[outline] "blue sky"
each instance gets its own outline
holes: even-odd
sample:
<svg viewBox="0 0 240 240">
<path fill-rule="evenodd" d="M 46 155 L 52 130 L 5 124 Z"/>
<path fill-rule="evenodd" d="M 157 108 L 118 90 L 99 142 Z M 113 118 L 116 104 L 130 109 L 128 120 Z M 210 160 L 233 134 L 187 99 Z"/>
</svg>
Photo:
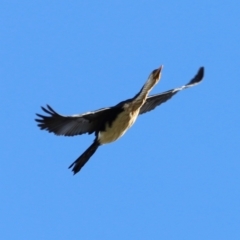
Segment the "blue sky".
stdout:
<svg viewBox="0 0 240 240">
<path fill-rule="evenodd" d="M 239 109 L 240 67 L 239 28 L 240 1 L 232 1 L 150 1 L 23 1 L 2 0 L 0 4 L 0 76 L 1 124 L 0 213 L 1 239 L 166 239 L 170 240 L 203 239 L 240 239 L 240 116 Z M 145 82 L 150 72 L 163 63 L 164 67 L 161 80 L 151 93 L 162 92 L 187 83 L 195 74 L 200 66 L 205 66 L 205 80 L 196 87 L 183 91 L 155 110 L 139 117 L 134 126 L 120 139 L 114 143 L 101 147 L 81 171 L 75 177 L 67 168 L 93 141 L 93 135 L 84 135 L 72 138 L 60 137 L 39 130 L 34 121 L 35 113 L 41 113 L 40 105 L 50 104 L 56 111 L 66 115 L 80 113 L 110 106 L 135 95 Z"/>
</svg>

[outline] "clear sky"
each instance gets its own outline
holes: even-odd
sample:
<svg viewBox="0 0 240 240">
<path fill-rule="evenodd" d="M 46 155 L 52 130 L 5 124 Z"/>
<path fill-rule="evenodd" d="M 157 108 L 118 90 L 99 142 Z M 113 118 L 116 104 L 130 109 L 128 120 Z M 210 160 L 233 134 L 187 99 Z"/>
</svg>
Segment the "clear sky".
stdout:
<svg viewBox="0 0 240 240">
<path fill-rule="evenodd" d="M 199 1 L 126 0 L 110 1 L 48 1 L 44 0 L 22 1 L 2 0 L 0 4 L 0 92 L 1 108 L 0 231 L 0 239 L 42 239 L 46 240 L 59 239 L 104 239 L 126 239 L 211 240 L 240 239 L 240 99 L 239 95 L 240 83 L 240 1 L 203 0 Z M 34 121 L 35 113 L 42 113 L 40 107 L 49 104 L 58 112 L 66 115 L 80 113 L 114 105 L 121 101 L 134 96 L 141 88 L 151 71 L 164 64 L 161 80 L 151 93 L 158 93 L 187 83 L 202 65 L 205 69 L 204 81 L 198 86 L 181 92 L 155 110 L 140 116 L 133 127 L 120 139 L 114 143 L 101 147 L 79 173 L 73 177 L 68 167 L 93 141 L 94 136 L 60 137 L 38 129 Z"/>
</svg>

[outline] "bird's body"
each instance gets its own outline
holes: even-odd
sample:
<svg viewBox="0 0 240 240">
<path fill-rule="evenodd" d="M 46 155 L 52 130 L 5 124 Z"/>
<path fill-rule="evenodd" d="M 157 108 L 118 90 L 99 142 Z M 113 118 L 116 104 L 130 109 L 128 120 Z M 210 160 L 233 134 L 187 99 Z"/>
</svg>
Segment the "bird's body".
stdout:
<svg viewBox="0 0 240 240">
<path fill-rule="evenodd" d="M 133 111 L 133 112 L 126 110 L 127 111 L 122 111 L 117 117 L 115 121 L 110 124 L 107 122 L 106 121 L 105 128 L 103 131 L 99 131 L 97 137 L 100 144 L 105 144 L 110 143 L 115 141 L 123 135 L 124 135 L 127 130 L 131 127 L 136 120 L 139 112 L 139 110 Z"/>
<path fill-rule="evenodd" d="M 148 97 L 149 93 L 158 82 L 161 76 L 162 66 L 159 67 L 159 68 L 153 71 L 139 93 L 132 98 L 124 101 L 112 107 L 100 109 L 96 111 L 78 115 L 66 116 L 60 115 L 47 105 L 47 109 L 42 107 L 43 111 L 49 114 L 51 116 L 45 116 L 38 114 L 39 119 L 36 119 L 40 128 L 56 134 L 57 135 L 72 136 L 87 133 L 91 134 L 95 132 L 95 139 L 93 143 L 76 161 L 71 164 L 69 168 L 73 167 L 72 171 L 76 174 L 84 165 L 95 152 L 100 145 L 110 143 L 115 141 L 123 135 L 134 123 L 137 119 L 138 115 L 152 110 L 157 106 L 169 99 L 178 92 L 186 88 L 191 87 L 199 83 L 203 77 L 203 68 L 200 68 L 198 73 L 188 84 L 178 88 L 170 90 L 166 92 Z"/>
</svg>

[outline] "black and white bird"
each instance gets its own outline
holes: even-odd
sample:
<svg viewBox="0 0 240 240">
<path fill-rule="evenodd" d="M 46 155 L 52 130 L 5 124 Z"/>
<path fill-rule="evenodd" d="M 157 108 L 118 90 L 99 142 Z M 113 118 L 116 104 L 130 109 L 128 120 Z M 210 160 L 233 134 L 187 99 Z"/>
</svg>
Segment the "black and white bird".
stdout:
<svg viewBox="0 0 240 240">
<path fill-rule="evenodd" d="M 49 115 L 35 114 L 39 117 L 36 120 L 40 129 L 52 132 L 57 135 L 70 136 L 80 135 L 86 133 L 90 134 L 95 133 L 95 139 L 88 149 L 69 166 L 75 174 L 81 170 L 81 169 L 95 152 L 99 146 L 116 141 L 119 138 L 131 127 L 136 120 L 139 114 L 142 114 L 152 110 L 169 99 L 174 95 L 180 91 L 200 83 L 203 78 L 205 68 L 201 67 L 195 77 L 190 82 L 183 86 L 156 95 L 148 96 L 149 93 L 158 82 L 161 76 L 163 65 L 158 68 L 152 71 L 143 87 L 141 89 L 133 98 L 123 101 L 112 107 L 104 108 L 95 111 L 69 116 L 60 115 L 48 105 L 42 108 L 42 110 Z"/>
</svg>

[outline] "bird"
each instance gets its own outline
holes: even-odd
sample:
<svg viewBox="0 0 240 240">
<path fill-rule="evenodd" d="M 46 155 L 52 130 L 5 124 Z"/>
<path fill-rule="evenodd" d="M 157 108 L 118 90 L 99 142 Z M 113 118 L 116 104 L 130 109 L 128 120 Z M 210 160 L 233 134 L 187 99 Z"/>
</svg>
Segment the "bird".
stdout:
<svg viewBox="0 0 240 240">
<path fill-rule="evenodd" d="M 74 175 L 79 172 L 82 168 L 101 145 L 110 143 L 115 141 L 124 135 L 127 130 L 133 125 L 139 115 L 146 113 L 154 109 L 171 98 L 180 91 L 194 86 L 198 84 L 202 81 L 204 74 L 204 67 L 200 67 L 196 75 L 185 85 L 154 95 L 148 96 L 150 92 L 159 81 L 163 70 L 163 65 L 151 72 L 147 80 L 139 92 L 134 97 L 121 102 L 112 107 L 102 108 L 98 110 L 69 116 L 59 115 L 51 106 L 41 107 L 42 110 L 48 115 L 36 114 L 38 118 L 34 119 L 38 123 L 38 127 L 42 130 L 45 130 L 56 135 L 69 136 L 81 135 L 86 133 L 91 134 L 96 134 L 93 142 L 69 167 L 72 171 Z"/>
</svg>

